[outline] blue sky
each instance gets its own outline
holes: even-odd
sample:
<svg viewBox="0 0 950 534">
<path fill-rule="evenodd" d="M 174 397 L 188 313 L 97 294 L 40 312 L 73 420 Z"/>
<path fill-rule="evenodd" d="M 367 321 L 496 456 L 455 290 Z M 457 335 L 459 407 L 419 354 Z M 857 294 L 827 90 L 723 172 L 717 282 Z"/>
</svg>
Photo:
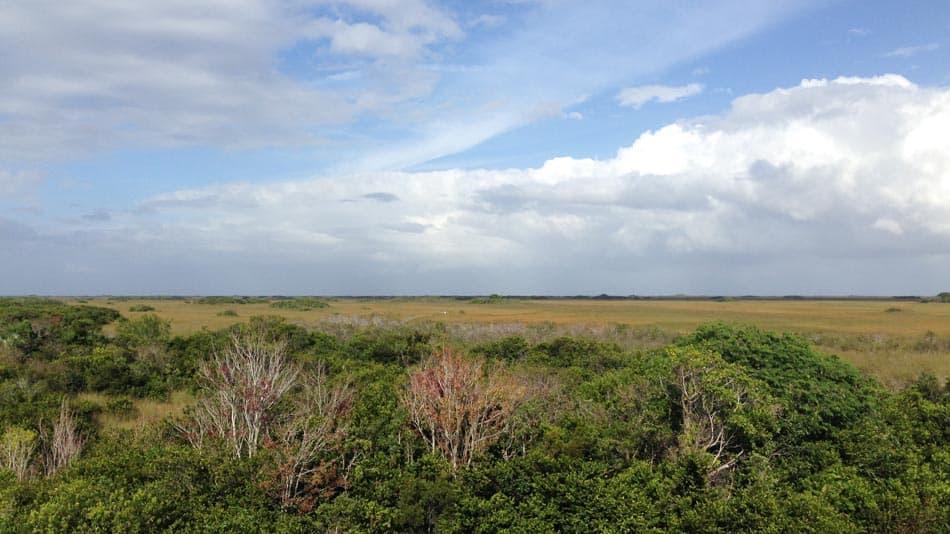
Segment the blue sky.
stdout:
<svg viewBox="0 0 950 534">
<path fill-rule="evenodd" d="M 146 1 L 136 3 L 15 1 L 0 5 L 0 230 L 0 294 L 577 294 L 930 294 L 946 290 L 950 240 L 950 42 L 950 5 L 945 2 L 779 1 L 638 2 L 353 0 L 349 1 Z"/>
</svg>

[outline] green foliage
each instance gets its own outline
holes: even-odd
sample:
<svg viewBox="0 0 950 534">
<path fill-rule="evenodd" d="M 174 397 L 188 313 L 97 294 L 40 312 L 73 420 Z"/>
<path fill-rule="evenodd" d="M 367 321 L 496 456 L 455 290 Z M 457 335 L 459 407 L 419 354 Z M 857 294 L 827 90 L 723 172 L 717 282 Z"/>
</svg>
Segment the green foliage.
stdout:
<svg viewBox="0 0 950 534">
<path fill-rule="evenodd" d="M 741 365 L 755 378 L 765 383 L 771 393 L 782 405 L 782 433 L 792 442 L 814 441 L 830 439 L 841 429 L 857 422 L 876 407 L 881 390 L 872 380 L 838 358 L 818 353 L 802 338 L 791 335 L 779 335 L 759 330 L 753 327 L 738 328 L 720 324 L 702 326 L 694 333 L 679 341 L 678 345 L 694 345 L 720 354 L 727 361 Z"/>
<path fill-rule="evenodd" d="M 240 296 L 209 296 L 192 300 L 191 302 L 197 304 L 215 305 L 232 304 L 237 304 L 241 305 L 246 304 L 256 304 L 269 302 L 267 298 Z"/>
<path fill-rule="evenodd" d="M 115 399 L 109 400 L 105 407 L 105 412 L 109 414 L 113 415 L 122 419 L 132 419 L 137 413 L 135 406 L 131 400 L 127 398 L 121 397 Z"/>
<path fill-rule="evenodd" d="M 433 325 L 370 326 L 322 333 L 275 317 L 253 317 L 247 325 L 172 337 L 168 323 L 151 314 L 120 320 L 111 339 L 101 334 L 102 326 L 119 318 L 115 311 L 40 299 L 0 299 L 0 429 L 22 434 L 0 434 L 0 442 L 33 443 L 31 475 L 19 481 L 9 469 L 0 469 L 0 532 L 310 532 L 339 531 L 352 532 L 950 532 L 950 385 L 926 374 L 901 391 L 890 392 L 835 357 L 819 353 L 799 337 L 719 324 L 705 326 L 671 346 L 648 352 L 627 351 L 612 343 L 573 336 L 554 337 L 554 325 L 540 325 L 520 335 L 488 340 L 469 336 L 471 351 L 504 368 L 527 395 L 494 445 L 467 467 L 454 471 L 416 436 L 403 403 L 409 367 L 431 352 L 446 331 Z M 308 373 L 323 365 L 334 384 L 347 383 L 354 393 L 345 440 L 333 454 L 341 489 L 304 510 L 282 507 L 267 482 L 269 455 L 237 460 L 213 447 L 191 448 L 170 419 L 158 424 L 120 423 L 136 431 L 101 428 L 98 423 L 139 418 L 132 398 L 194 387 L 196 365 L 227 344 L 230 334 L 250 329 L 289 343 L 294 363 Z M 71 400 L 86 447 L 72 465 L 48 479 L 37 469 L 64 396 L 96 391 L 95 402 Z M 287 417 L 300 390 L 291 390 L 288 402 L 275 407 L 275 417 Z M 722 447 L 715 444 L 720 431 L 727 439 Z"/>
<path fill-rule="evenodd" d="M 142 304 L 144 305 L 136 305 L 129 307 L 129 312 L 148 312 L 156 310 L 153 306 Z"/>
<path fill-rule="evenodd" d="M 353 358 L 381 363 L 393 363 L 405 366 L 417 363 L 424 357 L 431 353 L 433 347 L 430 343 L 432 336 L 429 332 L 406 328 L 397 329 L 369 329 L 361 331 L 348 340 L 344 349 L 349 356 Z"/>
<path fill-rule="evenodd" d="M 230 330 L 234 332 L 257 332 L 265 338 L 275 340 L 279 339 L 287 341 L 289 350 L 293 354 L 304 352 L 310 348 L 313 343 L 310 333 L 305 328 L 288 322 L 285 318 L 277 316 L 252 316 L 247 324 L 233 325 Z"/>
<path fill-rule="evenodd" d="M 551 341 L 538 344 L 531 351 L 527 357 L 527 361 L 534 364 L 555 367 L 580 367 L 589 369 L 599 372 L 619 367 L 623 364 L 624 356 L 620 347 L 614 344 L 584 338 L 561 336 Z"/>
<path fill-rule="evenodd" d="M 322 300 L 310 297 L 300 297 L 286 300 L 279 300 L 271 303 L 270 307 L 284 310 L 305 311 L 309 311 L 317 309 L 321 309 L 329 307 L 329 304 Z"/>
<path fill-rule="evenodd" d="M 145 445 L 122 439 L 102 447 L 98 447 L 72 466 L 62 478 L 46 485 L 16 512 L 16 532 L 80 532 L 96 531 L 119 532 L 204 531 L 210 527 L 219 529 L 226 525 L 247 532 L 254 523 L 265 526 L 274 522 L 263 497 L 254 484 L 256 466 L 251 463 L 224 462 L 220 457 L 204 455 L 190 448 Z M 235 517 L 227 521 L 219 508 L 229 509 Z"/>
<path fill-rule="evenodd" d="M 170 322 L 151 313 L 132 320 L 121 318 L 116 326 L 116 342 L 124 347 L 138 348 L 150 345 L 167 343 L 170 336 L 171 328 Z"/>
<path fill-rule="evenodd" d="M 471 349 L 472 353 L 482 355 L 489 358 L 511 362 L 518 362 L 526 359 L 531 348 L 529 343 L 521 336 L 510 336 L 499 340 L 486 343 L 478 344 Z"/>
<path fill-rule="evenodd" d="M 33 298 L 0 298 L 0 344 L 31 356 L 51 359 L 57 356 L 69 346 L 91 347 L 102 340 L 101 327 L 119 318 L 119 313 L 113 309 L 90 306 L 70 306 L 54 300 Z"/>
<path fill-rule="evenodd" d="M 486 297 L 478 297 L 470 299 L 469 302 L 473 304 L 499 304 L 504 303 L 508 298 L 497 294 L 492 294 Z"/>
</svg>

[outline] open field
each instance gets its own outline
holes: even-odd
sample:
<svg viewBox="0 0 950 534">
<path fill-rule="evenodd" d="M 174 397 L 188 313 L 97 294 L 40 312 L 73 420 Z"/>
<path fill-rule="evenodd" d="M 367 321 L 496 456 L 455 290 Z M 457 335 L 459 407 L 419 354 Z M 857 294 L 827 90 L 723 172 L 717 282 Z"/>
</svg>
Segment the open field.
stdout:
<svg viewBox="0 0 950 534">
<path fill-rule="evenodd" d="M 280 315 L 295 323 L 312 327 L 328 322 L 371 318 L 413 324 L 439 321 L 451 325 L 475 324 L 482 325 L 520 324 L 601 328 L 622 325 L 636 329 L 650 329 L 670 338 L 690 331 L 700 324 L 717 321 L 755 325 L 763 329 L 804 335 L 824 351 L 836 354 L 891 384 L 899 384 L 925 371 L 941 377 L 950 377 L 950 304 L 889 300 L 576 300 L 567 299 L 512 300 L 483 304 L 449 298 L 391 298 L 387 299 L 337 298 L 327 299 L 329 307 L 307 311 L 276 309 L 266 302 L 243 304 L 199 304 L 187 299 L 112 299 L 102 298 L 84 299 L 90 304 L 112 307 L 130 318 L 142 313 L 128 311 L 136 306 L 151 306 L 154 313 L 170 321 L 175 334 L 186 334 L 205 329 L 219 329 L 256 315 Z M 223 315 L 229 309 L 238 315 Z"/>
<path fill-rule="evenodd" d="M 131 399 L 132 410 L 125 416 L 121 416 L 108 413 L 101 413 L 97 415 L 96 420 L 104 429 L 117 429 L 134 430 L 157 424 L 168 417 L 178 416 L 185 412 L 186 407 L 194 403 L 195 399 L 190 393 L 183 391 L 177 391 L 169 395 L 168 399 L 164 401 L 146 398 L 138 399 Z M 76 400 L 90 402 L 103 406 L 120 397 L 112 396 L 106 394 L 85 392 L 78 395 Z"/>
</svg>

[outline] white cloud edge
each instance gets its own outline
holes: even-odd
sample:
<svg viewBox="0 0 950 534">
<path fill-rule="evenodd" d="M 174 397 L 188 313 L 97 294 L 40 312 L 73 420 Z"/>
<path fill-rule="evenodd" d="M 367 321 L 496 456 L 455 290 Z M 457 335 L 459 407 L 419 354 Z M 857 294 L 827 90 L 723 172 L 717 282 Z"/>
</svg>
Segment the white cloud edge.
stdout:
<svg viewBox="0 0 950 534">
<path fill-rule="evenodd" d="M 638 109 L 649 102 L 670 103 L 697 95 L 703 92 L 705 88 L 704 84 L 698 83 L 691 83 L 681 86 L 657 85 L 646 85 L 623 88 L 616 96 L 619 105 Z"/>
</svg>

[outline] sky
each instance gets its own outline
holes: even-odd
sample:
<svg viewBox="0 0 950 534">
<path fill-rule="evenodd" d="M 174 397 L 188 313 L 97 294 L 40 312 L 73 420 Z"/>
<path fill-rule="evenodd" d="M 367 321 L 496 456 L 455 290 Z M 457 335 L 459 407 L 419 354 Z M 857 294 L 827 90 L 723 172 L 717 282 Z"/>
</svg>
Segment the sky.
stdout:
<svg viewBox="0 0 950 534">
<path fill-rule="evenodd" d="M 535 0 L 140 0 L 0 1 L 0 295 L 464 295 L 496 293 L 526 295 L 931 295 L 950 289 L 950 5 L 946 0 L 599 1 Z"/>
</svg>

